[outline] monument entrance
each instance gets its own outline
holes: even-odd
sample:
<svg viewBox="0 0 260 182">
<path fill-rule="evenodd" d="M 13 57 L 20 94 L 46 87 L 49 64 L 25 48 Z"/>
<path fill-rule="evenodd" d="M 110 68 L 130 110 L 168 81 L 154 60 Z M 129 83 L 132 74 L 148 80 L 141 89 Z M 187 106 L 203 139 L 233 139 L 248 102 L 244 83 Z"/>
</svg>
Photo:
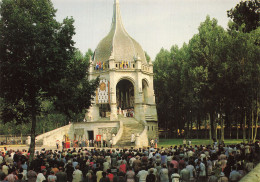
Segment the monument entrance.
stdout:
<svg viewBox="0 0 260 182">
<path fill-rule="evenodd" d="M 117 107 L 122 109 L 123 110 L 127 110 L 134 109 L 134 87 L 132 83 L 128 80 L 124 79 L 117 83 L 116 90 L 117 103 Z"/>
<path fill-rule="evenodd" d="M 93 129 L 92 131 L 88 131 L 88 139 L 90 140 L 94 140 L 94 134 Z"/>
</svg>

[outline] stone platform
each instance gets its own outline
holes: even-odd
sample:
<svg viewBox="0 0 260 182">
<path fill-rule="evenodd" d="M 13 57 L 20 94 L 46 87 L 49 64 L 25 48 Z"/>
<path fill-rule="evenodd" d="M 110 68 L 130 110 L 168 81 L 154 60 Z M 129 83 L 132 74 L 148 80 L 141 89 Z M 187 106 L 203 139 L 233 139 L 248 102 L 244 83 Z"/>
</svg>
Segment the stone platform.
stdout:
<svg viewBox="0 0 260 182">
<path fill-rule="evenodd" d="M 101 136 L 101 141 L 105 140 L 108 141 L 112 141 L 113 146 L 121 148 L 124 147 L 139 147 L 148 146 L 148 135 L 147 128 L 146 124 L 138 121 L 132 117 L 124 117 L 119 115 L 117 121 L 111 121 L 107 118 L 101 118 L 100 120 L 93 122 L 87 122 L 73 123 L 56 129 L 45 133 L 36 137 L 36 146 L 41 147 L 52 147 L 56 146 L 56 141 L 63 142 L 65 137 L 68 137 L 70 141 L 77 140 L 96 140 L 97 135 Z M 136 137 L 136 142 L 131 144 L 131 138 L 132 132 Z"/>
</svg>

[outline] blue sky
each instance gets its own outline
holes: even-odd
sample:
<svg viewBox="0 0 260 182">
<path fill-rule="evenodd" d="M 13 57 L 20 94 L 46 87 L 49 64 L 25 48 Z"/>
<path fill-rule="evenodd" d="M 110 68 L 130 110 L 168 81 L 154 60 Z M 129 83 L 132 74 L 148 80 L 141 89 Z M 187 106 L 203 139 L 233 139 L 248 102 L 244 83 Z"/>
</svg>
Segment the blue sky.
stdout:
<svg viewBox="0 0 260 182">
<path fill-rule="evenodd" d="M 175 44 L 181 47 L 184 42 L 188 43 L 194 34 L 198 33 L 198 28 L 201 22 L 205 20 L 207 15 L 218 20 L 219 25 L 226 28 L 229 20 L 226 12 L 240 2 L 240 0 L 120 0 L 121 15 L 125 28 L 129 35 L 139 42 L 145 51 L 150 55 L 153 60 L 162 47 L 168 49 Z M 112 19 L 114 0 L 52 0 L 53 4 L 57 11 L 56 15 L 59 22 L 66 17 L 73 17 L 75 21 L 74 25 L 76 29 L 76 35 L 74 36 L 75 46 L 85 53 L 89 47 L 94 51 L 98 44 L 107 34 L 109 32 Z"/>
</svg>

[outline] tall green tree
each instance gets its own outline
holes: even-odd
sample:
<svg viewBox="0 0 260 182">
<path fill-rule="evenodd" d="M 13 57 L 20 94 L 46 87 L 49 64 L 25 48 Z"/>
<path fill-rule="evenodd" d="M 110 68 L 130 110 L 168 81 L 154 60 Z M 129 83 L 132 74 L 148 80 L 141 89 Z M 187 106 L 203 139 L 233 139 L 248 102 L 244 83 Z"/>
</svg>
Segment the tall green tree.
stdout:
<svg viewBox="0 0 260 182">
<path fill-rule="evenodd" d="M 259 33 L 260 27 L 259 29 L 254 30 L 249 33 L 245 33 L 241 31 L 237 31 L 234 29 L 229 29 L 228 46 L 226 57 L 228 64 L 228 73 L 230 80 L 230 86 L 232 95 L 230 97 L 234 106 L 240 114 L 239 115 L 240 122 L 243 129 L 243 139 L 246 140 L 246 124 L 250 128 L 250 118 L 251 120 L 251 126 L 252 128 L 252 123 L 256 121 L 255 117 L 259 115 L 259 93 L 260 79 L 259 81 L 260 73 L 260 59 L 259 61 L 260 49 L 259 44 L 255 43 L 259 41 Z M 247 135 L 251 137 L 250 133 L 251 131 L 249 130 Z M 252 110 L 254 114 L 252 118 Z"/>
<path fill-rule="evenodd" d="M 227 15 L 231 18 L 233 22 L 232 27 L 237 30 L 238 30 L 242 27 L 240 26 L 244 27 L 242 29 L 243 32 L 249 32 L 256 29 L 260 26 L 260 14 L 259 10 L 260 8 L 260 4 L 259 0 L 249 0 L 245 1 L 240 1 L 240 3 L 236 5 L 236 7 L 231 9 L 227 11 Z"/>
<path fill-rule="evenodd" d="M 244 142 L 247 134 L 249 140 L 255 140 L 257 133 L 259 113 L 259 56 L 260 52 L 259 49 L 260 41 L 259 36 L 260 18 L 260 14 L 259 10 L 260 6 L 260 2 L 257 0 L 250 0 L 248 1 L 242 1 L 233 8 L 227 12 L 229 18 L 230 17 L 232 21 L 229 22 L 229 29 L 230 39 L 229 43 L 230 45 L 228 50 L 230 51 L 227 58 L 233 57 L 228 61 L 232 64 L 231 68 L 234 70 L 233 79 L 239 87 L 241 89 L 231 96 L 236 96 L 236 99 L 234 100 L 235 106 L 240 114 L 240 124 L 243 129 L 243 136 Z M 246 132 L 246 125 L 248 129 L 248 132 Z M 240 73 L 239 77 L 236 73 Z M 252 129 L 255 127 L 255 130 Z"/>
<path fill-rule="evenodd" d="M 0 96 L 3 98 L 4 106 L 1 112 L 1 119 L 5 122 L 10 122 L 14 121 L 18 123 L 28 122 L 32 122 L 31 131 L 30 160 L 32 160 L 35 148 L 35 140 L 36 118 L 41 114 L 41 103 L 46 100 L 53 101 L 56 109 L 70 116 L 74 113 L 82 112 L 83 109 L 87 109 L 90 105 L 90 99 L 93 94 L 98 81 L 89 82 L 86 73 L 88 63 L 84 60 L 74 58 L 75 53 L 74 42 L 72 38 L 75 33 L 73 24 L 74 20 L 71 18 L 65 18 L 61 23 L 55 20 L 55 15 L 56 11 L 49 0 L 23 0 L 19 1 L 13 0 L 3 0 L 0 5 L 0 81 L 1 85 L 0 90 Z"/>
<path fill-rule="evenodd" d="M 195 89 L 198 93 L 199 101 L 204 104 L 204 107 L 208 109 L 206 112 L 210 114 L 212 133 L 214 138 L 217 138 L 215 131 L 216 124 L 215 123 L 218 113 L 223 114 L 223 106 L 225 97 L 223 93 L 224 91 L 223 86 L 221 82 L 223 79 L 223 72 L 225 64 L 223 62 L 222 55 L 221 51 L 225 41 L 227 35 L 225 31 L 222 27 L 218 25 L 216 19 L 211 19 L 207 15 L 206 21 L 202 22 L 199 28 L 199 33 L 193 37 L 189 44 L 190 48 L 190 63 L 191 73 L 196 81 Z M 201 120 L 201 112 L 198 112 L 197 120 Z"/>
</svg>

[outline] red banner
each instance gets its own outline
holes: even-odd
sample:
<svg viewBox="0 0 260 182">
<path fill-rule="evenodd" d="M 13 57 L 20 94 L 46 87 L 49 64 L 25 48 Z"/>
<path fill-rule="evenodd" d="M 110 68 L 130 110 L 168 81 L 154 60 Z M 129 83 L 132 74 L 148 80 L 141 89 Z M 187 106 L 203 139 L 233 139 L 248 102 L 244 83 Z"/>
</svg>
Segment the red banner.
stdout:
<svg viewBox="0 0 260 182">
<path fill-rule="evenodd" d="M 96 135 L 96 141 L 101 141 L 101 135 Z"/>
</svg>

